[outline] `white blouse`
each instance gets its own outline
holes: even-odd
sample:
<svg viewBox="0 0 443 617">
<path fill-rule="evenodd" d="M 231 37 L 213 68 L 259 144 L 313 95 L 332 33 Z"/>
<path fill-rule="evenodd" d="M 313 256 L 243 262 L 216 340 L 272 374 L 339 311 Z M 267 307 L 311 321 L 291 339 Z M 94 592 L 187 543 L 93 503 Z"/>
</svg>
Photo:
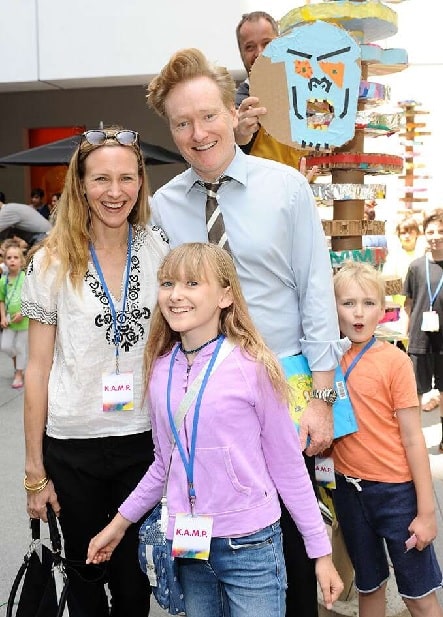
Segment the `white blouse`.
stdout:
<svg viewBox="0 0 443 617">
<path fill-rule="evenodd" d="M 140 433 L 151 428 L 149 413 L 143 403 L 142 365 L 144 348 L 157 295 L 157 269 L 169 249 L 166 237 L 159 227 L 134 228 L 133 233 L 129 282 L 124 319 L 120 328 L 119 367 L 121 373 L 133 372 L 134 409 L 130 411 L 103 411 L 102 375 L 115 372 L 116 360 L 115 336 L 111 308 L 91 259 L 80 290 L 74 290 L 68 278 L 60 284 L 56 284 L 57 264 L 55 259 L 47 270 L 42 270 L 43 248 L 37 252 L 28 267 L 22 293 L 22 313 L 43 324 L 56 325 L 55 351 L 48 387 L 47 435 L 61 439 L 118 436 Z M 123 275 L 120 300 L 112 298 L 115 310 L 121 312 L 124 293 L 125 275 Z"/>
</svg>

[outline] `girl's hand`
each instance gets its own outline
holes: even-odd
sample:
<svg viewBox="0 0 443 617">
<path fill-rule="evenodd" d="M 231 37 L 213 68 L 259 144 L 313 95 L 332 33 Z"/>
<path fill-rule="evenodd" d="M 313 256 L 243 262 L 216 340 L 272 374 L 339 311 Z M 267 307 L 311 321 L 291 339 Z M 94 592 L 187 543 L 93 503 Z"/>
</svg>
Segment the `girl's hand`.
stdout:
<svg viewBox="0 0 443 617">
<path fill-rule="evenodd" d="M 86 564 L 99 564 L 105 561 L 109 561 L 114 550 L 124 536 L 126 530 L 131 523 L 118 513 L 110 523 L 90 541 L 87 554 Z"/>
<path fill-rule="evenodd" d="M 11 317 L 11 323 L 20 323 L 23 319 L 23 317 L 21 313 L 19 312 L 17 313 L 16 313 L 12 316 Z"/>
<path fill-rule="evenodd" d="M 327 609 L 331 611 L 333 603 L 338 599 L 344 588 L 344 585 L 338 573 L 333 564 L 331 555 L 327 555 L 316 559 L 315 571 L 317 579 L 322 591 L 324 603 Z"/>
</svg>

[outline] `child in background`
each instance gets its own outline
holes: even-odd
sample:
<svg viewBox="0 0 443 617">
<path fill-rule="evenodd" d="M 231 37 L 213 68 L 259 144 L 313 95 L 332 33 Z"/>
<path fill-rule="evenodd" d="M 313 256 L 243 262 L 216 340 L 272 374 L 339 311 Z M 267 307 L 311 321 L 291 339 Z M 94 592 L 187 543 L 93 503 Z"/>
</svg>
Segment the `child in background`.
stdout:
<svg viewBox="0 0 443 617">
<path fill-rule="evenodd" d="M 168 525 L 166 536 L 169 542 L 174 538 L 174 525 L 185 527 L 186 520 L 181 513 L 194 513 L 194 520 L 209 516 L 212 522 L 209 559 L 178 558 L 178 567 L 188 617 L 221 617 L 235 613 L 238 617 L 284 617 L 286 579 L 280 527 L 279 493 L 301 532 L 309 556 L 316 560 L 316 573 L 328 609 L 341 593 L 343 585 L 332 563 L 330 543 L 302 456 L 297 433 L 288 412 L 288 385 L 278 361 L 267 347 L 250 319 L 232 259 L 227 252 L 215 245 L 195 243 L 181 245 L 168 254 L 159 270 L 158 303 L 154 313 L 145 355 L 145 365 L 156 459 L 136 488 L 121 506 L 118 515 L 90 542 L 87 562 L 98 563 L 108 559 L 129 526 L 160 501 L 166 481 L 167 487 Z M 226 338 L 234 347 L 203 384 L 176 437 L 177 447 L 172 446 L 173 429 L 170 422 L 187 390 L 205 365 L 216 356 Z"/>
<path fill-rule="evenodd" d="M 334 285 L 341 333 L 352 341 L 352 347 L 344 354 L 341 364 L 359 427 L 357 432 L 338 439 L 333 443 L 332 452 L 335 468 L 336 488 L 333 492 L 334 506 L 355 572 L 355 582 L 359 595 L 359 617 L 385 617 L 386 591 L 389 567 L 385 544 L 392 563 L 399 592 L 413 617 L 443 617 L 435 591 L 442 586 L 442 576 L 432 544 L 437 534 L 433 489 L 428 455 L 422 431 L 413 367 L 408 355 L 390 343 L 376 340 L 373 333 L 384 311 L 385 287 L 380 274 L 370 265 L 348 261 L 334 276 Z"/>
<path fill-rule="evenodd" d="M 18 389 L 24 386 L 24 371 L 27 360 L 27 354 L 28 318 L 21 315 L 21 291 L 25 276 L 23 269 L 25 265 L 25 259 L 22 251 L 17 243 L 8 243 L 5 251 L 4 258 L 8 271 L 0 280 L 0 324 L 3 329 L 0 346 L 0 350 L 12 357 L 14 368 L 14 377 L 11 388 Z"/>
<path fill-rule="evenodd" d="M 389 249 L 388 256 L 383 268 L 383 273 L 395 275 L 399 276 L 404 282 L 408 268 L 411 262 L 425 253 L 426 249 L 426 244 L 417 221 L 413 216 L 408 216 L 400 220 L 396 226 L 396 236 L 392 244 L 388 244 Z M 395 296 L 394 301 L 404 303 L 404 296 Z"/>
</svg>

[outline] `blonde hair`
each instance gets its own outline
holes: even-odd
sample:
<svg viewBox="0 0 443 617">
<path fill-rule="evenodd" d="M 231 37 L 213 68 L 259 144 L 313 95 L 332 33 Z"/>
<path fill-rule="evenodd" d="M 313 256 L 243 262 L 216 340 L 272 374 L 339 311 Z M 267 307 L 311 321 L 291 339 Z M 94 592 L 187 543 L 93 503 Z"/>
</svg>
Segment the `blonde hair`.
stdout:
<svg viewBox="0 0 443 617">
<path fill-rule="evenodd" d="M 218 86 L 223 103 L 228 110 L 235 106 L 235 81 L 225 67 L 221 67 L 211 64 L 200 50 L 193 48 L 181 50 L 175 53 L 161 71 L 150 83 L 147 88 L 147 103 L 161 117 L 166 118 L 165 101 L 170 91 L 180 83 L 200 77 L 206 77 L 212 80 Z"/>
<path fill-rule="evenodd" d="M 233 300 L 231 305 L 221 310 L 219 331 L 248 354 L 255 360 L 263 365 L 275 390 L 284 401 L 290 401 L 290 390 L 278 360 L 267 346 L 251 320 L 232 258 L 225 250 L 213 244 L 195 243 L 186 243 L 172 250 L 165 258 L 158 271 L 158 281 L 173 279 L 183 274 L 191 280 L 207 280 L 214 277 L 223 289 L 230 288 Z M 171 329 L 161 312 L 157 303 L 153 313 L 149 335 L 144 354 L 144 370 L 145 386 L 149 382 L 156 359 L 170 351 L 176 342 L 180 342 L 180 335 Z"/>
<path fill-rule="evenodd" d="M 136 157 L 141 185 L 136 203 L 128 217 L 128 224 L 146 226 L 150 213 L 148 202 L 149 186 L 143 157 L 139 144 L 121 146 L 115 139 L 109 138 L 101 145 L 91 145 L 86 139 L 82 139 L 71 159 L 66 176 L 64 188 L 57 205 L 57 215 L 54 226 L 46 238 L 38 245 L 45 248 L 46 253 L 42 264 L 44 270 L 50 265 L 52 258 L 56 257 L 59 263 L 58 276 L 58 284 L 68 275 L 75 289 L 79 289 L 88 267 L 89 247 L 91 239 L 89 206 L 84 191 L 83 182 L 85 174 L 85 162 L 90 153 L 100 148 L 107 147 L 123 147 L 132 150 Z M 111 137 L 121 130 L 126 130 L 119 126 L 113 125 L 103 130 Z"/>
<path fill-rule="evenodd" d="M 334 276 L 334 288 L 336 296 L 344 290 L 352 282 L 357 284 L 363 289 L 371 288 L 376 290 L 380 301 L 381 307 L 385 307 L 385 297 L 386 293 L 385 286 L 385 282 L 381 274 L 371 265 L 367 263 L 354 261 L 345 261 Z"/>
<path fill-rule="evenodd" d="M 5 241 L 2 248 L 3 254 L 3 259 L 6 259 L 8 251 L 12 248 L 18 250 L 21 263 L 21 269 L 24 269 L 26 265 L 26 258 L 23 249 L 17 241 L 11 239 Z"/>
</svg>

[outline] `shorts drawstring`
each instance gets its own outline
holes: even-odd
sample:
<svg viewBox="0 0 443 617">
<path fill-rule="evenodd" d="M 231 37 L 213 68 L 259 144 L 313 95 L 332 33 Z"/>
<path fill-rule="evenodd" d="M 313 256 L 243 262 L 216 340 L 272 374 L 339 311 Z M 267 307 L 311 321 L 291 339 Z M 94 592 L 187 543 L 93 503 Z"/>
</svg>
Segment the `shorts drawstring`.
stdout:
<svg viewBox="0 0 443 617">
<path fill-rule="evenodd" d="M 346 482 L 353 484 L 357 491 L 360 492 L 362 491 L 362 488 L 360 484 L 361 480 L 360 478 L 349 477 L 349 476 L 344 475 Z"/>
</svg>

